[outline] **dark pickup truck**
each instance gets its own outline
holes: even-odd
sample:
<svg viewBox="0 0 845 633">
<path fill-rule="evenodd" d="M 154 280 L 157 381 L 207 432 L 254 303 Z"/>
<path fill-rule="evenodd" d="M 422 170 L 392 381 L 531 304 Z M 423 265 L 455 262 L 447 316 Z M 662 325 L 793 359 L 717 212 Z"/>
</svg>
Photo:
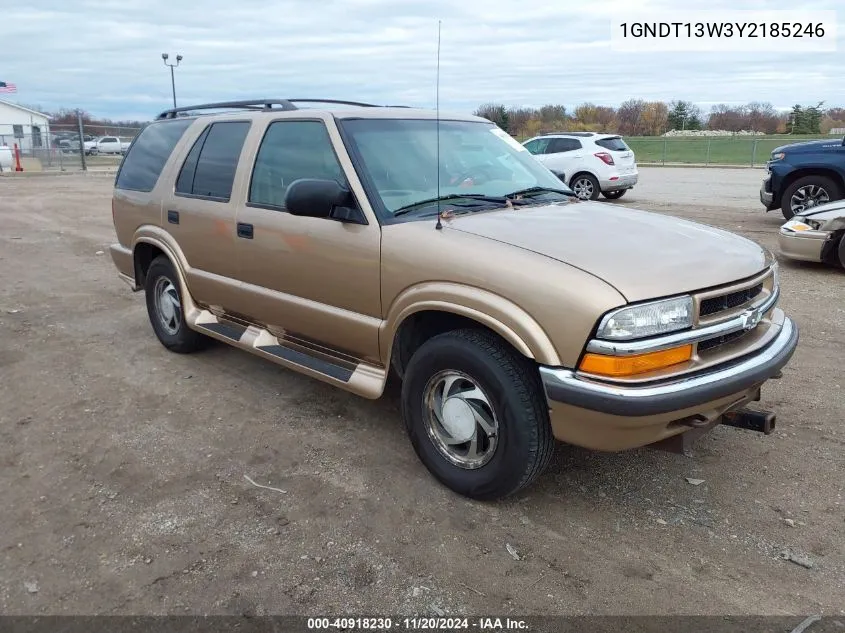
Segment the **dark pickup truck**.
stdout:
<svg viewBox="0 0 845 633">
<path fill-rule="evenodd" d="M 802 142 L 781 146 L 774 149 L 766 167 L 766 175 L 760 190 L 760 199 L 767 212 L 780 207 L 784 216 L 788 220 L 798 213 L 827 202 L 842 199 L 845 195 L 845 139 L 833 138 L 833 139 Z"/>
</svg>

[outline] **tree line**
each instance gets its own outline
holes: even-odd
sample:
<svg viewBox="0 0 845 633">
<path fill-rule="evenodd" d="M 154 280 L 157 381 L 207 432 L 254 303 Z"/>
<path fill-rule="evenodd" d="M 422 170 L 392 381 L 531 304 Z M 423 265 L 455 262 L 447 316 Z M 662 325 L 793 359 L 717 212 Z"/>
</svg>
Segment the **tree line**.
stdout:
<svg viewBox="0 0 845 633">
<path fill-rule="evenodd" d="M 813 105 L 796 104 L 789 113 L 778 112 L 770 102 L 752 102 L 742 105 L 717 104 L 706 113 L 693 102 L 678 100 L 668 102 L 630 99 L 615 107 L 584 103 L 569 111 L 564 105 L 545 105 L 539 108 L 509 107 L 499 103 L 485 103 L 475 111 L 476 115 L 489 119 L 514 136 L 528 137 L 543 133 L 567 131 L 584 131 L 617 133 L 627 136 L 659 136 L 671 131 L 718 130 L 732 132 L 752 132 L 760 134 L 827 134 L 831 129 L 845 127 L 845 107 L 824 108 L 824 102 Z"/>
</svg>

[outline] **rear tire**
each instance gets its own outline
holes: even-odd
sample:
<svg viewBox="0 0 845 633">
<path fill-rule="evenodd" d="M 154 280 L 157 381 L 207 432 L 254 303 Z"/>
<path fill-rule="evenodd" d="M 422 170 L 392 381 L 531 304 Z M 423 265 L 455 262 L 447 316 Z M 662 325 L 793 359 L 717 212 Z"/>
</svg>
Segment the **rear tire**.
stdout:
<svg viewBox="0 0 845 633">
<path fill-rule="evenodd" d="M 145 285 L 146 303 L 150 322 L 159 341 L 169 350 L 179 353 L 188 353 L 196 351 L 204 347 L 210 339 L 191 329 L 186 324 L 179 278 L 171 261 L 165 255 L 160 255 L 153 260 L 146 274 Z"/>
<path fill-rule="evenodd" d="M 605 192 L 602 192 L 602 194 L 606 199 L 613 200 L 620 198 L 626 193 L 627 189 L 623 189 L 621 190 Z"/>
<path fill-rule="evenodd" d="M 786 220 L 792 219 L 795 214 L 809 207 L 801 207 L 797 204 L 793 204 L 793 196 L 796 202 L 813 200 L 813 206 L 841 199 L 843 194 L 839 185 L 829 177 L 818 175 L 811 175 L 799 178 L 792 183 L 784 190 L 781 201 L 782 214 Z"/>
<path fill-rule="evenodd" d="M 845 233 L 840 238 L 838 249 L 838 259 L 841 267 L 845 268 Z"/>
<path fill-rule="evenodd" d="M 584 200 L 597 200 L 600 194 L 600 188 L 598 180 L 589 173 L 581 173 L 575 175 L 571 180 L 570 187 L 576 194 L 579 199 Z"/>
<path fill-rule="evenodd" d="M 464 329 L 438 335 L 425 342 L 415 353 L 408 364 L 402 387 L 402 414 L 411 442 L 418 457 L 434 477 L 457 494 L 479 500 L 496 500 L 515 493 L 532 483 L 546 468 L 553 454 L 554 444 L 544 392 L 536 366 L 495 335 L 482 330 Z"/>
</svg>

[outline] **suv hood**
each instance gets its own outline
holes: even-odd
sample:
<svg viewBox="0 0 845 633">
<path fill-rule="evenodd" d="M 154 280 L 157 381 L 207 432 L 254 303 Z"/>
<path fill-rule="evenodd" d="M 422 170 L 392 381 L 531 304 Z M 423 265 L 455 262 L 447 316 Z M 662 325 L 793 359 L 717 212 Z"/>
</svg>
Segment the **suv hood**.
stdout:
<svg viewBox="0 0 845 633">
<path fill-rule="evenodd" d="M 787 153 L 809 153 L 821 151 L 829 151 L 834 149 L 843 145 L 843 138 L 833 137 L 829 139 L 807 141 L 788 144 L 775 148 L 771 153 L 777 153 L 782 152 Z"/>
<path fill-rule="evenodd" d="M 754 242 L 729 232 L 669 216 L 597 202 L 577 202 L 460 215 L 444 223 L 444 227 L 508 244 L 546 256 L 593 274 L 614 287 L 630 302 L 645 300 L 703 289 L 740 280 L 760 272 L 768 265 L 766 252 Z"/>
</svg>

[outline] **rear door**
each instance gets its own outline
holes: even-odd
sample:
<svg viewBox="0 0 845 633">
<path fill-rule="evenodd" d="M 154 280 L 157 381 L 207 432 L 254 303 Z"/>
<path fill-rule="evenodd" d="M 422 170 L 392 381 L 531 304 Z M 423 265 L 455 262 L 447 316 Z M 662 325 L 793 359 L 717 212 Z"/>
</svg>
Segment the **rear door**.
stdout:
<svg viewBox="0 0 845 633">
<path fill-rule="evenodd" d="M 606 151 L 611 155 L 621 174 L 632 173 L 636 168 L 635 157 L 634 153 L 620 136 L 611 136 L 598 139 L 594 142 L 601 150 Z"/>
<path fill-rule="evenodd" d="M 247 133 L 251 124 L 249 120 L 213 120 L 203 127 L 193 142 L 186 145 L 186 152 L 175 169 L 175 182 L 163 198 L 163 226 L 176 240 L 188 264 L 186 275 L 190 291 L 197 301 L 230 310 L 236 310 L 240 297 L 237 279 L 237 258 L 235 250 L 236 220 L 236 201 L 240 192 L 236 190 L 235 176 Z"/>
<path fill-rule="evenodd" d="M 580 167 L 583 164 L 584 152 L 582 144 L 579 139 L 563 137 L 565 138 L 553 138 L 546 149 L 544 159 L 544 163 L 550 170 L 559 175 L 565 175 L 567 179 L 573 175 Z"/>
</svg>

